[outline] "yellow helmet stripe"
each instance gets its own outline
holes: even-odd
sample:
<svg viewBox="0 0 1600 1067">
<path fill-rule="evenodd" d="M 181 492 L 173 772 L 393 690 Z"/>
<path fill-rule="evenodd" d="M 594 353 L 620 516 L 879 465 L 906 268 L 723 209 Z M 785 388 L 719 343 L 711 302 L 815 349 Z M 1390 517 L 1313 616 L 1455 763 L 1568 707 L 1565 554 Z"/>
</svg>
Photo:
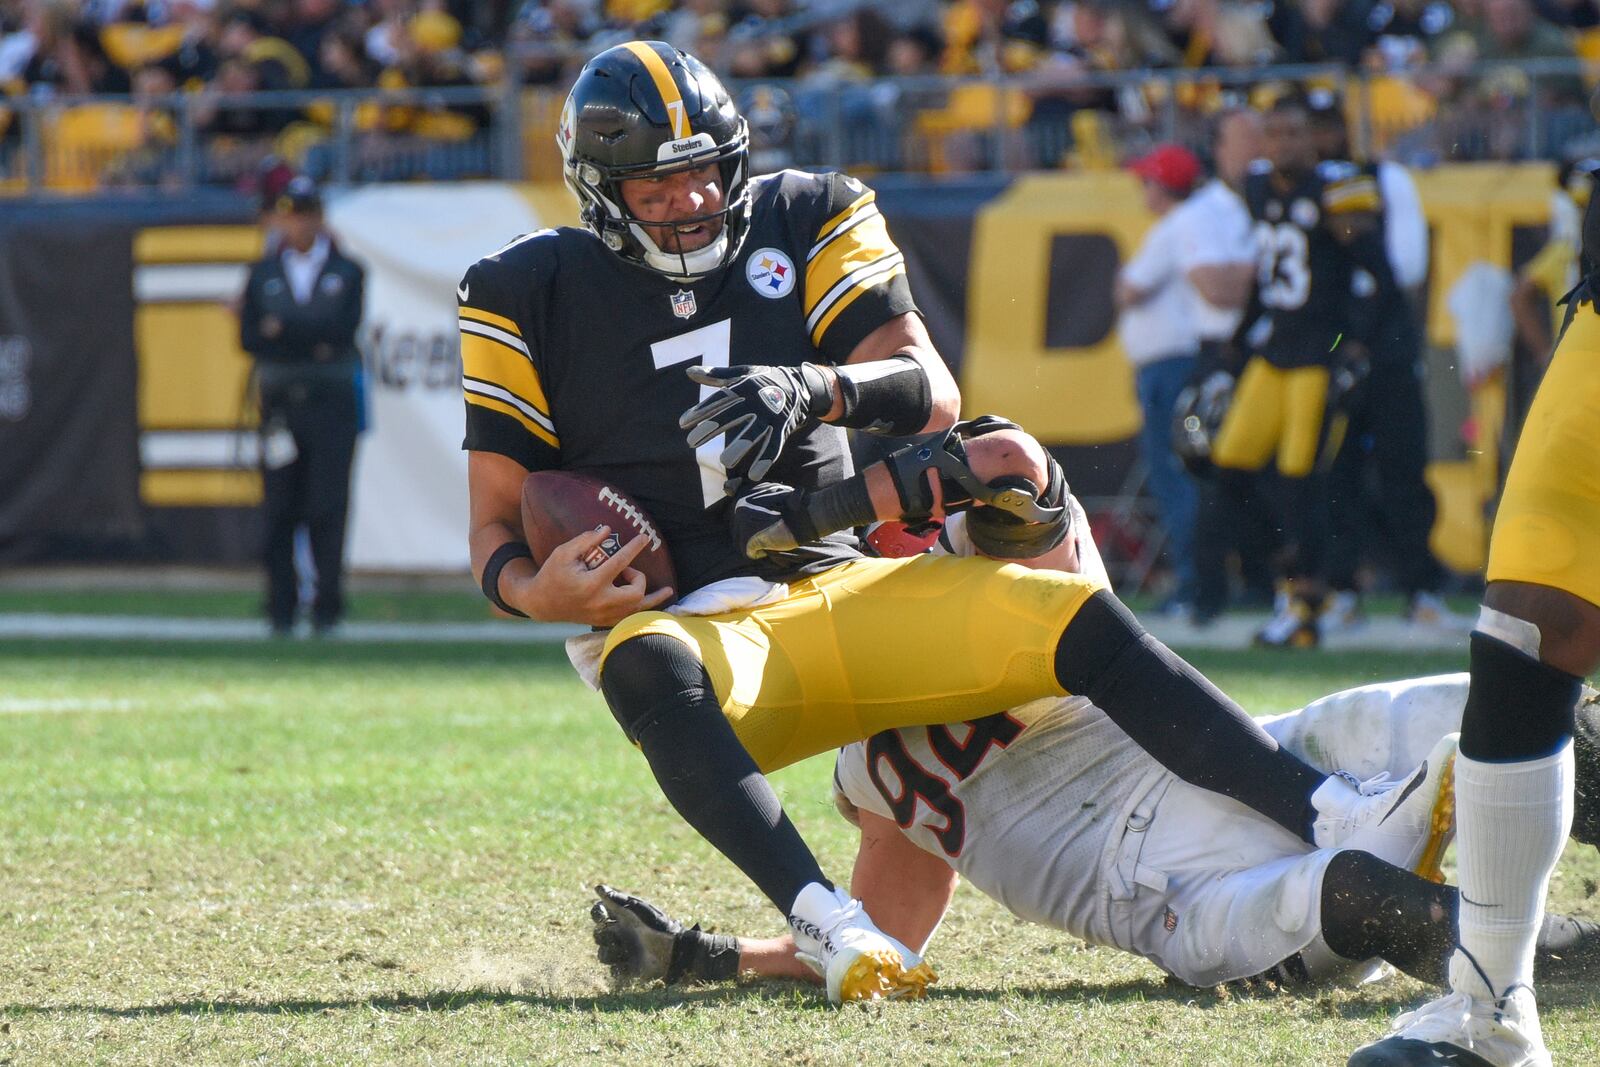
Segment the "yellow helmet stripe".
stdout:
<svg viewBox="0 0 1600 1067">
<path fill-rule="evenodd" d="M 632 41 L 625 45 L 640 61 L 649 73 L 664 103 L 671 125 L 673 139 L 682 139 L 693 135 L 680 91 L 666 64 L 658 53 L 643 41 Z"/>
</svg>

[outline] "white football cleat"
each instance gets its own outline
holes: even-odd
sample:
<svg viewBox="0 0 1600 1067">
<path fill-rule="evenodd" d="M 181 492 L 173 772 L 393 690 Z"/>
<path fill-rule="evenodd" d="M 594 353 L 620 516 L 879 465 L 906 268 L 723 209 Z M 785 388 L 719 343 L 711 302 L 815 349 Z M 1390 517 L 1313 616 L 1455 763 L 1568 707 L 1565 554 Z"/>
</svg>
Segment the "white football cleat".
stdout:
<svg viewBox="0 0 1600 1067">
<path fill-rule="evenodd" d="M 796 899 L 789 923 L 797 948 L 797 956 L 824 977 L 830 1004 L 839 1005 L 848 1001 L 886 999 L 915 999 L 924 996 L 927 985 L 938 980 L 934 970 L 904 945 L 878 930 L 860 903 L 838 889 L 829 891 L 818 883 L 810 883 Z"/>
<path fill-rule="evenodd" d="M 1347 1067 L 1551 1067 L 1552 1059 L 1543 1042 L 1533 991 L 1524 986 L 1515 986 L 1500 1001 L 1483 1001 L 1455 991 L 1396 1018 L 1391 1034 L 1358 1050 L 1349 1058 Z"/>
<path fill-rule="evenodd" d="M 1435 593 L 1419 592 L 1412 596 L 1407 606 L 1405 617 L 1406 622 L 1416 627 L 1466 632 L 1471 630 L 1474 622 L 1472 617 L 1452 612 L 1444 600 Z"/>
<path fill-rule="evenodd" d="M 1305 598 L 1280 589 L 1275 598 L 1273 616 L 1254 634 L 1253 647 L 1309 649 L 1317 647 L 1320 641 L 1317 613 Z"/>
<path fill-rule="evenodd" d="M 1359 594 L 1348 589 L 1331 593 L 1326 600 L 1317 620 L 1320 636 L 1325 637 L 1352 632 L 1364 626 L 1367 620 Z"/>
<path fill-rule="evenodd" d="M 1359 782 L 1343 774 L 1333 775 L 1313 794 L 1312 801 L 1318 812 L 1314 827 L 1315 843 L 1318 848 L 1343 848 L 1364 850 L 1394 865 L 1429 876 L 1435 872 L 1418 868 L 1436 866 L 1454 830 L 1453 768 L 1460 734 L 1449 734 L 1442 737 L 1415 771 L 1398 781 L 1384 774 Z"/>
</svg>

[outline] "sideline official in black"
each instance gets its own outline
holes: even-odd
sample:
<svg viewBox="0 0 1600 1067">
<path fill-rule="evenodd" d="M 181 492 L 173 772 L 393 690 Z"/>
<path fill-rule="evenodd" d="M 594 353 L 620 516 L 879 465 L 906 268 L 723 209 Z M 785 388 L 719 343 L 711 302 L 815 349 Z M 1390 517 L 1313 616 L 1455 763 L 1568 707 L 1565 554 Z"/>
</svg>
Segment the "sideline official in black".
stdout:
<svg viewBox="0 0 1600 1067">
<path fill-rule="evenodd" d="M 251 269 L 241 305 L 241 347 L 253 357 L 259 387 L 262 464 L 267 525 L 265 551 L 268 590 L 267 615 L 275 634 L 291 632 L 299 600 L 293 545 L 297 527 L 307 528 L 317 589 L 310 610 L 314 632 L 325 634 L 343 618 L 343 560 L 352 460 L 361 422 L 360 357 L 354 340 L 362 314 L 364 271 L 341 252 L 323 225 L 321 194 L 308 178 L 291 180 L 278 202 L 277 223 L 280 242 Z"/>
</svg>

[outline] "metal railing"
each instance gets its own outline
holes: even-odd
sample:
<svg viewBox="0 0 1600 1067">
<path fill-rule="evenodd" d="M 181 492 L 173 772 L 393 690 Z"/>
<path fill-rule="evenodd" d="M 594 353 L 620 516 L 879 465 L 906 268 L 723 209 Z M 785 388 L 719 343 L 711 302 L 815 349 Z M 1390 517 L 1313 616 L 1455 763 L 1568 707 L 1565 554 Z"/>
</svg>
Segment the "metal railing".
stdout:
<svg viewBox="0 0 1600 1067">
<path fill-rule="evenodd" d="M 1584 98 L 1600 71 L 1580 60 L 1543 60 L 1455 69 L 1425 68 L 1398 74 L 1375 74 L 1331 66 L 1174 70 L 960 79 L 936 77 L 826 83 L 802 80 L 729 83 L 752 125 L 753 169 L 837 166 L 868 172 L 962 173 L 1110 167 L 1158 140 L 1201 146 L 1208 140 L 1211 118 L 1222 105 L 1259 103 L 1287 87 L 1319 87 L 1342 94 L 1354 150 L 1419 165 L 1459 160 L 1553 158 L 1600 152 L 1600 139 Z M 160 97 L 14 98 L 0 108 L 0 191 L 23 195 L 55 195 L 119 189 L 179 189 L 239 183 L 269 155 L 283 157 L 315 176 L 337 182 L 481 178 L 551 180 L 560 174 L 553 141 L 562 91 L 508 86 L 428 89 L 266 92 L 237 96 L 199 92 Z"/>
<path fill-rule="evenodd" d="M 467 86 L 430 89 L 320 91 L 268 91 L 248 94 L 178 93 L 160 97 L 15 98 L 0 106 L 9 121 L 0 124 L 0 192 L 47 195 L 149 188 L 173 190 L 235 184 L 249 180 L 267 157 L 285 158 L 322 180 L 343 183 L 430 179 L 519 178 L 523 169 L 522 91 L 515 86 L 499 89 Z"/>
</svg>

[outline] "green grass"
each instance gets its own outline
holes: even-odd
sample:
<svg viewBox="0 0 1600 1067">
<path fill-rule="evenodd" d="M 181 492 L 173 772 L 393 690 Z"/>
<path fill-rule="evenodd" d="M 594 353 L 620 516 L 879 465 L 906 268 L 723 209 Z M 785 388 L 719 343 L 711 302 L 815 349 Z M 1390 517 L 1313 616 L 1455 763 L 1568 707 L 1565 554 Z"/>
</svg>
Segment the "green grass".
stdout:
<svg viewBox="0 0 1600 1067">
<path fill-rule="evenodd" d="M 156 616 L 242 619 L 263 617 L 263 595 L 258 591 L 210 590 L 153 591 L 146 589 L 54 589 L 0 588 L 0 614 L 29 613 Z M 362 590 L 348 596 L 348 617 L 351 621 L 412 622 L 418 623 L 487 621 L 492 617 L 489 607 L 468 576 L 462 576 L 459 590 L 402 591 Z"/>
<path fill-rule="evenodd" d="M 677 913 L 737 932 L 777 933 L 778 917 L 670 811 L 598 699 L 573 678 L 558 647 L 10 642 L 0 648 L 0 1063 L 767 1063 L 1052 1063 L 1137 1065 L 1334 1064 L 1422 990 L 1407 980 L 1310 997 L 1248 999 L 1168 988 L 1150 964 L 1021 923 L 965 886 L 931 953 L 943 979 L 926 1002 L 833 1012 L 813 989 L 796 985 L 609 991 L 589 941 L 588 886 L 600 879 L 652 896 Z M 1205 653 L 1195 661 L 1254 711 L 1282 710 L 1343 684 L 1458 667 L 1460 656 L 1328 655 L 1266 658 L 1254 653 Z M 854 842 L 828 801 L 829 761 L 817 759 L 776 776 L 786 805 L 831 872 L 846 877 Z M 1600 1022 L 1592 989 L 1546 987 L 1546 1028 L 1560 1063 L 1600 1063 Z M 1594 917 L 1600 864 L 1591 848 L 1565 860 L 1555 885 L 1556 906 Z"/>
</svg>

